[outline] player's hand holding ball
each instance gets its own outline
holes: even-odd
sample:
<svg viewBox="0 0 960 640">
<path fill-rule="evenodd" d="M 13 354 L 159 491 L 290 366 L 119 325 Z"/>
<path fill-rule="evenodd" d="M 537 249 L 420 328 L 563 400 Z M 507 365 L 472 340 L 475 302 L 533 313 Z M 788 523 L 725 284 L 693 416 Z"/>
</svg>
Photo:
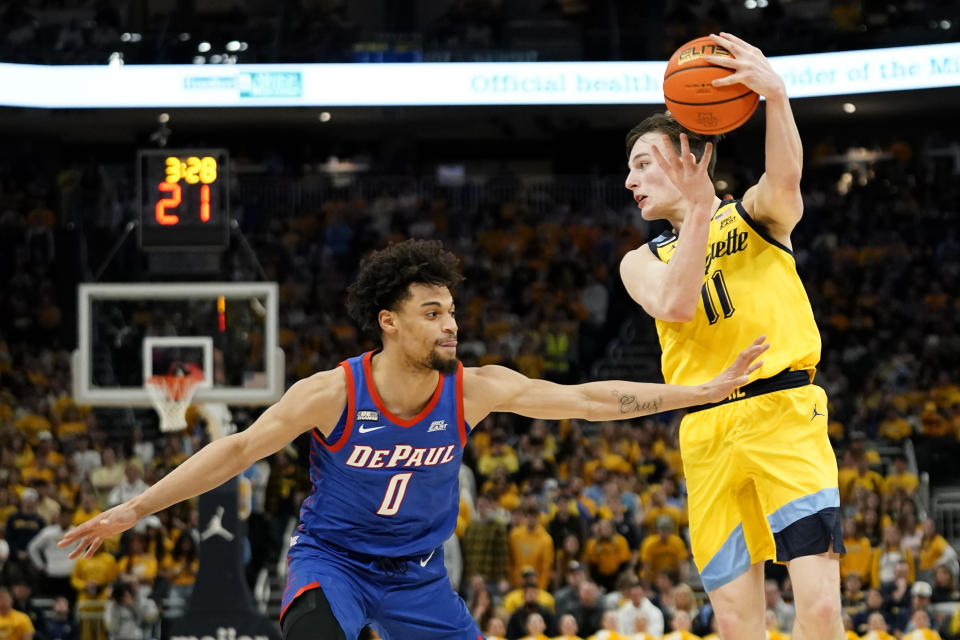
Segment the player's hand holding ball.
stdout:
<svg viewBox="0 0 960 640">
<path fill-rule="evenodd" d="M 760 50 L 728 32 L 695 39 L 681 46 L 670 58 L 664 77 L 664 90 L 665 104 L 675 119 L 689 130 L 703 134 L 718 134 L 731 131 L 749 120 L 757 106 L 761 95 L 767 98 L 786 93 L 782 78 L 776 73 Z"/>
</svg>

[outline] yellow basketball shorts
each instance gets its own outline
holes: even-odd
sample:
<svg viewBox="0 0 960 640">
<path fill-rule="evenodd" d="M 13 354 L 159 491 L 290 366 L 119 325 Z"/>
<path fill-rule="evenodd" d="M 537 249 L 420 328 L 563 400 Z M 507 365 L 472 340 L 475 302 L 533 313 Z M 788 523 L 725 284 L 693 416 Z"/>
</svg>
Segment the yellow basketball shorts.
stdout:
<svg viewBox="0 0 960 640">
<path fill-rule="evenodd" d="M 693 556 L 707 591 L 715 590 L 746 572 L 752 564 L 769 559 L 781 562 L 828 551 L 843 552 L 839 509 L 838 470 L 835 455 L 827 434 L 827 398 L 823 389 L 810 383 L 806 372 L 784 372 L 769 379 L 758 381 L 739 390 L 743 398 L 693 410 L 684 417 L 680 429 L 680 447 L 687 484 L 690 534 Z"/>
</svg>

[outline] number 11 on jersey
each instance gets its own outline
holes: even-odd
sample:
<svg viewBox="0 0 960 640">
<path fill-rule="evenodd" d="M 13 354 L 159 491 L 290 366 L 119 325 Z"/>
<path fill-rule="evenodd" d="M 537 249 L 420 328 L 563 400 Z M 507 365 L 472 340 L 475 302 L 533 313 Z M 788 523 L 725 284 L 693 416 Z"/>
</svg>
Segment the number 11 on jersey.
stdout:
<svg viewBox="0 0 960 640">
<path fill-rule="evenodd" d="M 710 277 L 709 280 L 702 285 L 701 295 L 705 311 L 709 324 L 714 325 L 719 319 L 719 314 L 710 291 L 711 283 L 716 292 L 716 296 L 719 306 L 724 318 L 728 318 L 732 316 L 735 310 L 721 270 L 717 269 Z"/>
</svg>

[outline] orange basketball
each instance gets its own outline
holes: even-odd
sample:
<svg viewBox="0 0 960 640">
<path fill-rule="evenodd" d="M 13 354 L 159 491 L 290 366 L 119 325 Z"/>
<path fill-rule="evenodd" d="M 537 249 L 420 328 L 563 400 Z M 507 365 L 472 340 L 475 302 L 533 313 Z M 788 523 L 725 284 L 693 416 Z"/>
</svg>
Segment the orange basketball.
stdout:
<svg viewBox="0 0 960 640">
<path fill-rule="evenodd" d="M 704 134 L 719 134 L 733 130 L 748 120 L 758 105 L 759 95 L 740 83 L 728 86 L 714 87 L 710 81 L 732 74 L 733 70 L 712 64 L 703 57 L 709 55 L 733 57 L 731 53 L 708 37 L 701 37 L 686 43 L 673 54 L 668 62 L 664 77 L 663 89 L 666 106 L 677 122 L 693 132 Z"/>
</svg>

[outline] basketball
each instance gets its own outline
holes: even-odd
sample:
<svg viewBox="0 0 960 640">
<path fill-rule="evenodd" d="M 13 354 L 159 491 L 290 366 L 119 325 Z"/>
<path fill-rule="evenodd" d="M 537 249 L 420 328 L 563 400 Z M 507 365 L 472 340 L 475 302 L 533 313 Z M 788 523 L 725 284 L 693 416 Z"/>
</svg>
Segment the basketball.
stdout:
<svg viewBox="0 0 960 640">
<path fill-rule="evenodd" d="M 693 132 L 704 134 L 718 134 L 731 131 L 746 122 L 754 112 L 759 102 L 759 95 L 742 84 L 716 87 L 711 84 L 712 80 L 730 75 L 734 70 L 712 64 L 704 58 L 708 55 L 731 57 L 731 53 L 708 37 L 700 37 L 684 44 L 670 57 L 664 76 L 663 90 L 666 106 L 677 122 Z"/>
</svg>

